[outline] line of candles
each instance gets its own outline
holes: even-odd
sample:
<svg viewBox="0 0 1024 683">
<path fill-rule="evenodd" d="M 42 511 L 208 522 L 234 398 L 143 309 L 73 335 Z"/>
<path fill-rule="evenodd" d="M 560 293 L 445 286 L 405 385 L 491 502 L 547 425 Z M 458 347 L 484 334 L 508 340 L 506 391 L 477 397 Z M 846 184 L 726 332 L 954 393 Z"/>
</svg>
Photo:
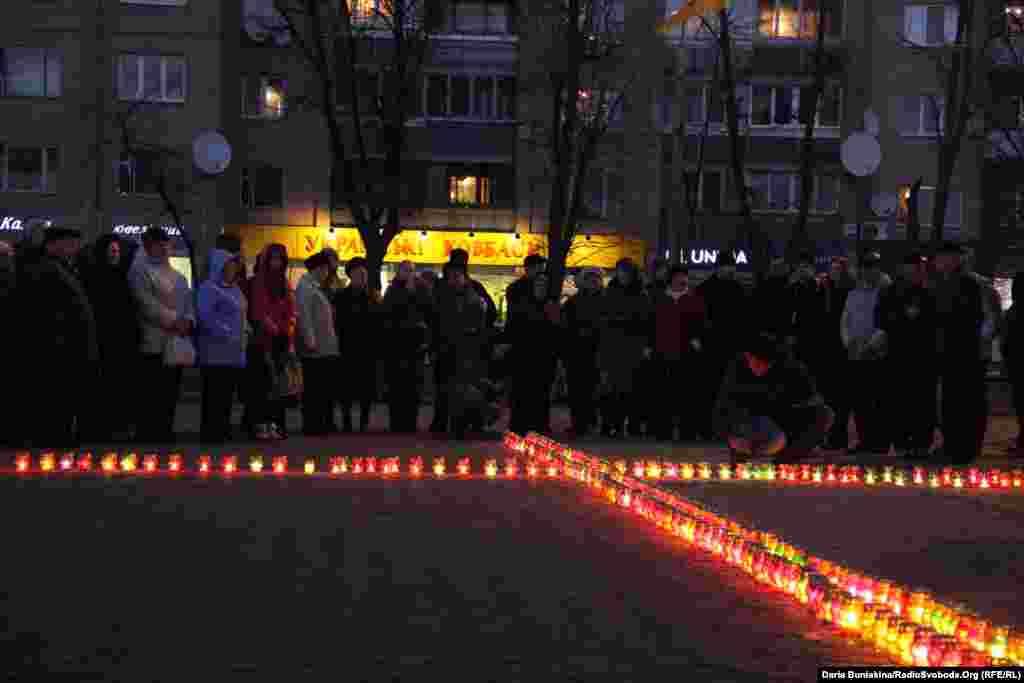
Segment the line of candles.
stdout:
<svg viewBox="0 0 1024 683">
<path fill-rule="evenodd" d="M 790 597 L 812 611 L 819 619 L 838 628 L 837 637 L 855 635 L 902 665 L 969 667 L 975 666 L 1024 665 L 1024 634 L 992 623 L 962 605 L 941 603 L 926 589 L 910 589 L 888 581 L 861 574 L 839 564 L 813 556 L 774 533 L 747 528 L 721 514 L 663 488 L 650 479 L 631 476 L 617 464 L 565 447 L 543 436 L 506 434 L 505 444 L 510 450 L 542 463 L 550 461 L 560 462 L 567 476 L 595 489 L 610 503 L 628 509 L 730 565 L 743 569 L 759 582 Z"/>
</svg>

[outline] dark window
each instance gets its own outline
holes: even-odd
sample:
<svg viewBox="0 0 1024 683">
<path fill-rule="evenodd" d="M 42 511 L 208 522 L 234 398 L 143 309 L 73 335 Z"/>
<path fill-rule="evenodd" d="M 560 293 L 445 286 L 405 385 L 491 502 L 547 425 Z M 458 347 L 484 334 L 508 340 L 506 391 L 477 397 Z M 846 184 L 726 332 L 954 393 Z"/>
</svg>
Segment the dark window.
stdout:
<svg viewBox="0 0 1024 683">
<path fill-rule="evenodd" d="M 282 207 L 284 203 L 284 184 L 283 173 L 282 169 L 266 166 L 242 168 L 241 204 L 245 208 L 275 208 Z"/>
<path fill-rule="evenodd" d="M 448 79 L 447 75 L 430 75 L 428 78 L 427 105 L 427 115 L 431 117 L 443 117 L 447 115 Z"/>
<path fill-rule="evenodd" d="M 775 102 L 774 123 L 778 125 L 788 125 L 794 122 L 793 101 L 793 89 L 784 87 L 775 88 L 774 95 Z"/>
<path fill-rule="evenodd" d="M 0 96 L 15 97 L 59 97 L 62 93 L 62 64 L 60 55 L 58 51 L 36 48 L 0 48 Z"/>
<path fill-rule="evenodd" d="M 470 78 L 465 76 L 453 76 L 451 80 L 451 87 L 452 91 L 451 100 L 451 112 L 452 116 L 461 117 L 465 117 L 469 116 L 470 104 Z"/>
<path fill-rule="evenodd" d="M 516 105 L 516 79 L 512 77 L 498 79 L 498 119 L 513 120 L 517 118 Z"/>
<path fill-rule="evenodd" d="M 494 86 L 493 79 L 489 77 L 480 77 L 475 80 L 474 111 L 474 117 L 484 119 L 490 119 L 494 118 Z"/>
<path fill-rule="evenodd" d="M 56 147 L 16 146 L 0 145 L 0 190 L 14 192 L 56 193 L 57 187 L 57 174 L 59 170 L 59 155 Z"/>
<path fill-rule="evenodd" d="M 156 195 L 159 191 L 160 160 L 156 155 L 144 153 L 136 153 L 135 155 L 124 155 L 118 163 L 117 189 L 120 194 L 131 194 Z"/>
<path fill-rule="evenodd" d="M 374 71 L 360 71 L 358 85 L 359 92 L 360 112 L 366 114 L 378 114 L 377 102 L 380 92 L 380 77 L 378 73 Z"/>
<path fill-rule="evenodd" d="M 454 0 L 450 5 L 450 12 L 447 24 L 448 29 L 455 33 L 474 34 L 495 34 L 500 35 L 510 33 L 512 29 L 512 4 L 507 0 L 476 0 L 472 1 Z"/>
</svg>

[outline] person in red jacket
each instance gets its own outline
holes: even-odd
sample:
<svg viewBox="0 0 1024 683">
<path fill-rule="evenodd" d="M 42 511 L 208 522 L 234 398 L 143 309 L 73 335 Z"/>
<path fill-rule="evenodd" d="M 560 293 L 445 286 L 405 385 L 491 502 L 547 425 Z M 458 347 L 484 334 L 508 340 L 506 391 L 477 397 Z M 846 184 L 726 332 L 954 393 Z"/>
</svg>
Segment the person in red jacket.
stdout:
<svg viewBox="0 0 1024 683">
<path fill-rule="evenodd" d="M 700 370 L 700 356 L 707 317 L 704 299 L 690 288 L 687 266 L 677 265 L 669 271 L 668 288 L 652 292 L 653 321 L 650 350 L 657 376 L 667 389 L 655 403 L 652 418 L 654 434 L 659 441 L 672 441 L 675 418 L 680 420 L 680 440 L 694 440 L 704 415 L 707 410 L 705 394 L 689 395 L 687 399 L 666 397 L 688 396 L 670 389 L 687 386 Z"/>
<path fill-rule="evenodd" d="M 249 285 L 249 315 L 255 334 L 248 347 L 248 364 L 252 391 L 249 409 L 255 438 L 261 440 L 287 438 L 285 404 L 271 396 L 274 377 L 285 355 L 293 351 L 296 314 L 294 294 L 287 278 L 288 255 L 285 245 L 275 243 L 267 246 L 258 259 L 258 267 Z"/>
</svg>

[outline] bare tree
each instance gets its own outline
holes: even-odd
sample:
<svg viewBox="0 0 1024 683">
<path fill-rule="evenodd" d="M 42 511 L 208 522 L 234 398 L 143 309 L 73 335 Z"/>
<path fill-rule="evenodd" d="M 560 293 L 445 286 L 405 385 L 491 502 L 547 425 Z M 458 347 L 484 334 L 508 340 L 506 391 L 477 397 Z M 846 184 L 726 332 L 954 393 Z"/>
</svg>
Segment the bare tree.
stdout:
<svg viewBox="0 0 1024 683">
<path fill-rule="evenodd" d="M 547 227 L 550 279 L 553 296 L 560 297 L 566 270 L 566 261 L 582 216 L 584 183 L 598 153 L 598 147 L 614 120 L 621 115 L 624 102 L 634 78 L 625 74 L 621 58 L 626 54 L 620 24 L 616 15 L 616 0 L 542 0 L 531 5 L 530 34 L 544 42 L 540 62 L 543 73 L 536 74 L 527 87 L 551 99 L 547 118 L 527 123 L 536 130 L 550 170 L 546 178 L 551 188 Z"/>
<path fill-rule="evenodd" d="M 315 77 L 317 90 L 305 100 L 321 114 L 326 126 L 330 153 L 329 200 L 332 227 L 345 227 L 334 218 L 339 205 L 347 207 L 365 246 L 371 282 L 375 287 L 389 244 L 401 230 L 401 210 L 403 206 L 402 168 L 407 155 L 408 122 L 416 116 L 415 98 L 419 90 L 429 39 L 429 0 L 378 0 L 368 5 L 351 0 L 273 0 L 279 19 L 266 29 L 286 36 L 295 45 Z M 381 68 L 382 93 L 366 92 L 366 79 L 360 75 L 368 53 L 375 43 L 388 56 Z M 382 174 L 373 163 L 368 117 L 380 122 L 376 130 L 377 149 L 382 148 L 385 160 Z M 370 101 L 369 111 L 362 111 L 361 102 Z M 339 110 L 339 103 L 348 103 L 348 111 Z"/>
</svg>

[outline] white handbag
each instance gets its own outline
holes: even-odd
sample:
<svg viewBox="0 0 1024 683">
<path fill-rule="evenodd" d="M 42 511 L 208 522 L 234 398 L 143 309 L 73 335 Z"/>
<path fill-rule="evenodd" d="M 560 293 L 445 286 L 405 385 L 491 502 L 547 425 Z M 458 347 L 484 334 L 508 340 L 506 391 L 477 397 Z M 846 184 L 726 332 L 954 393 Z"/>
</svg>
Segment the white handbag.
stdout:
<svg viewBox="0 0 1024 683">
<path fill-rule="evenodd" d="M 187 337 L 174 336 L 169 339 L 164 351 L 163 358 L 165 366 L 174 367 L 191 367 L 195 365 L 196 361 L 196 350 L 191 340 Z"/>
</svg>

